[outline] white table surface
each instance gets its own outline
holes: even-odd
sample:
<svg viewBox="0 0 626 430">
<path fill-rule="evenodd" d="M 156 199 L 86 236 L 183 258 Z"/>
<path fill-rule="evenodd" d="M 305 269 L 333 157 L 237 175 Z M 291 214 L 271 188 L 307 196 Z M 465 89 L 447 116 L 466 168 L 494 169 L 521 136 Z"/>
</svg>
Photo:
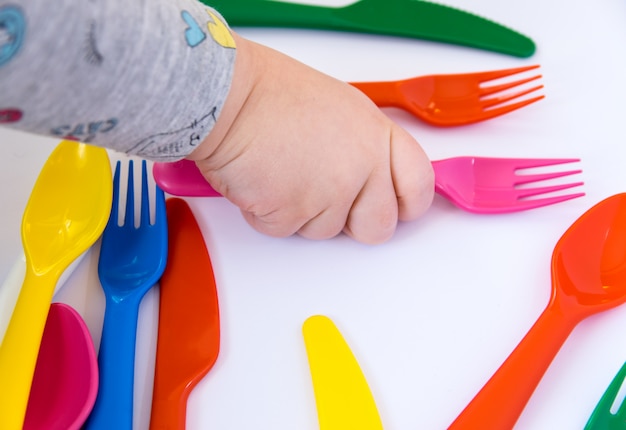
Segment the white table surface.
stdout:
<svg viewBox="0 0 626 430">
<path fill-rule="evenodd" d="M 273 239 L 254 232 L 244 221 L 236 208 L 224 199 L 188 199 L 205 236 L 215 269 L 220 301 L 222 339 L 221 352 L 216 365 L 191 394 L 188 407 L 188 429 L 231 429 L 304 430 L 317 428 L 316 410 L 301 330 L 305 318 L 320 313 L 332 318 L 354 351 L 369 382 L 386 430 L 445 429 L 510 353 L 546 306 L 550 292 L 550 257 L 558 238 L 577 217 L 603 198 L 626 190 L 626 140 L 624 134 L 626 87 L 626 3 L 617 0 L 553 2 L 542 1 L 450 0 L 446 2 L 515 28 L 536 40 L 537 53 L 526 59 L 440 43 L 381 36 L 306 30 L 274 29 L 238 29 L 242 35 L 275 48 L 342 80 L 388 80 L 435 73 L 471 72 L 540 63 L 545 99 L 520 111 L 483 123 L 460 128 L 441 129 L 426 125 L 398 109 L 385 109 L 388 114 L 412 132 L 433 159 L 462 155 L 510 157 L 580 157 L 586 197 L 550 207 L 512 215 L 482 216 L 463 212 L 438 195 L 430 211 L 417 222 L 401 224 L 393 240 L 381 246 L 363 246 L 344 237 L 318 242 L 297 238 Z M 620 307 L 585 320 L 575 329 L 548 370 L 517 423 L 516 429 L 581 429 L 607 385 L 626 358 L 626 308 Z M 4 152 L 0 160 L 0 194 L 4 202 L 0 217 L 0 279 L 5 278 L 21 251 L 19 230 L 22 210 L 42 164 L 58 141 L 0 128 Z M 151 290 L 142 303 L 139 326 L 135 405 L 135 429 L 148 427 L 157 320 L 158 287 Z M 100 338 L 104 302 L 96 274 L 97 244 L 86 256 L 54 299 L 72 304 L 85 318 L 97 344 Z"/>
</svg>

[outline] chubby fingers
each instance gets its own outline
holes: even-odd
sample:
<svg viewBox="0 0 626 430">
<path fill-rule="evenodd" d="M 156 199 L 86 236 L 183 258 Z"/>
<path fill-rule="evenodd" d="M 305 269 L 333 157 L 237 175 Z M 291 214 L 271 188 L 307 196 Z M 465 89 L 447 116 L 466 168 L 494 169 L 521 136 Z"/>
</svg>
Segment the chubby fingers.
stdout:
<svg viewBox="0 0 626 430">
<path fill-rule="evenodd" d="M 289 202 L 277 203 L 273 206 L 276 209 L 269 211 L 261 211 L 254 209 L 242 210 L 243 217 L 254 229 L 264 234 L 276 237 L 285 237 L 296 234 L 309 239 L 318 240 L 328 239 L 340 234 L 345 226 L 352 203 L 352 199 L 339 198 L 337 193 L 330 191 L 319 194 L 307 194 L 302 196 L 299 202 L 293 201 Z"/>
<path fill-rule="evenodd" d="M 376 244 L 384 242 L 391 238 L 396 229 L 398 218 L 398 204 L 392 180 L 387 166 L 377 171 L 373 171 L 368 180 L 355 200 L 351 208 L 343 232 L 359 242 L 369 244 Z"/>
<path fill-rule="evenodd" d="M 394 123 L 391 127 L 390 140 L 389 164 L 384 166 L 390 170 L 383 169 L 373 172 L 370 178 L 353 204 L 344 231 L 348 235 L 361 242 L 373 244 L 385 242 L 392 236 L 395 231 L 398 221 L 411 221 L 416 219 L 430 207 L 434 194 L 434 176 L 431 163 L 421 147 L 410 134 Z"/>
<path fill-rule="evenodd" d="M 392 127 L 390 143 L 390 157 L 391 173 L 398 204 L 398 216 L 401 221 L 411 221 L 416 219 L 430 207 L 434 196 L 434 174 L 431 163 L 422 148 L 408 132 L 394 124 Z"/>
<path fill-rule="evenodd" d="M 434 176 L 431 163 L 420 146 L 410 134 L 398 126 L 393 125 L 389 136 L 389 151 L 382 151 L 387 156 L 370 173 L 359 182 L 345 187 L 319 188 L 312 184 L 307 191 L 286 201 L 275 202 L 262 209 L 257 207 L 242 211 L 244 217 L 251 226 L 262 233 L 277 237 L 285 237 L 296 233 L 303 237 L 317 240 L 331 238 L 343 232 L 357 241 L 368 244 L 376 244 L 384 242 L 391 238 L 395 231 L 398 221 L 408 221 L 415 220 L 429 208 L 434 194 Z"/>
</svg>

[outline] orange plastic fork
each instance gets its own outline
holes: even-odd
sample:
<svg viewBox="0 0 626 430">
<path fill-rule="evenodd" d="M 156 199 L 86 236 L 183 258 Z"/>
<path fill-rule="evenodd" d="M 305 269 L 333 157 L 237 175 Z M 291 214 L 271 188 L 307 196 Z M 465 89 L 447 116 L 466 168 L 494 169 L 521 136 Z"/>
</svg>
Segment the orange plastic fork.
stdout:
<svg viewBox="0 0 626 430">
<path fill-rule="evenodd" d="M 463 74 L 431 75 L 396 81 L 368 82 L 355 82 L 350 84 L 363 91 L 378 107 L 396 107 L 404 109 L 428 123 L 438 126 L 454 126 L 471 124 L 502 115 L 533 103 L 545 97 L 541 95 L 511 103 L 507 103 L 543 88 L 543 84 L 510 93 L 504 92 L 540 78 L 541 74 L 511 82 L 501 83 L 485 86 L 487 82 L 538 68 L 539 64 L 502 70 Z"/>
</svg>

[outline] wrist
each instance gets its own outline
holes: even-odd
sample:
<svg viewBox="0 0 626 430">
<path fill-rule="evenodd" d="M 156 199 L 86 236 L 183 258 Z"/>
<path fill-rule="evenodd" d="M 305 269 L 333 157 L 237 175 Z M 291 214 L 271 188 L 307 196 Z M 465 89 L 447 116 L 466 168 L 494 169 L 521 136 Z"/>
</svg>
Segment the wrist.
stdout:
<svg viewBox="0 0 626 430">
<path fill-rule="evenodd" d="M 196 161 L 205 160 L 211 156 L 226 136 L 242 108 L 256 81 L 255 66 L 256 62 L 254 44 L 233 32 L 232 35 L 236 45 L 236 57 L 232 80 L 229 92 L 223 107 L 212 130 L 199 146 L 190 154 L 185 158 Z"/>
</svg>

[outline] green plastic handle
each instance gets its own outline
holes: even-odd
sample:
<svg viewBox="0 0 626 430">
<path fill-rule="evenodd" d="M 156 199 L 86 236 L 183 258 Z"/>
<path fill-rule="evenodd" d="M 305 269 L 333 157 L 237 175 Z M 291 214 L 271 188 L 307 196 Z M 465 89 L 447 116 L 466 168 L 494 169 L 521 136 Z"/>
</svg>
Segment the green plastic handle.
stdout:
<svg viewBox="0 0 626 430">
<path fill-rule="evenodd" d="M 424 39 L 472 47 L 520 57 L 530 57 L 535 51 L 535 44 L 530 38 L 495 22 L 455 8 L 420 0 L 361 0 L 344 7 L 331 7 L 307 5 L 270 0 L 201 0 L 206 4 L 217 9 L 231 26 L 256 26 L 306 28 L 348 31 Z"/>
<path fill-rule="evenodd" d="M 610 413 L 614 402 L 615 402 L 622 385 L 626 379 L 626 363 L 624 363 L 607 388 L 591 415 L 583 430 L 623 430 L 626 426 L 626 406 L 624 401 L 620 406 L 616 414 Z"/>
<path fill-rule="evenodd" d="M 335 28 L 338 24 L 334 12 L 334 8 L 282 2 L 281 1 L 251 0 L 201 0 L 206 4 L 214 8 L 223 15 L 230 25 L 237 26 L 265 26 L 269 27 L 318 28 L 322 29 Z"/>
</svg>

